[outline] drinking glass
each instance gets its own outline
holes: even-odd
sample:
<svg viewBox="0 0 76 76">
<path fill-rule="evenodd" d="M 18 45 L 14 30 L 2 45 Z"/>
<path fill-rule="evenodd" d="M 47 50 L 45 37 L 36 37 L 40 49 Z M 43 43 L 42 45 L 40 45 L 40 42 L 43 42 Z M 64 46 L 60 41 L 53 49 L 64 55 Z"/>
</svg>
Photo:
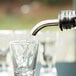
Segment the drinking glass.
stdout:
<svg viewBox="0 0 76 76">
<path fill-rule="evenodd" d="M 31 40 L 23 40 L 17 41 L 19 40 L 13 41 L 11 42 L 10 47 L 13 61 L 14 73 L 15 76 L 35 76 L 36 64 L 38 49 L 38 44 L 35 40 L 29 39 Z"/>
</svg>

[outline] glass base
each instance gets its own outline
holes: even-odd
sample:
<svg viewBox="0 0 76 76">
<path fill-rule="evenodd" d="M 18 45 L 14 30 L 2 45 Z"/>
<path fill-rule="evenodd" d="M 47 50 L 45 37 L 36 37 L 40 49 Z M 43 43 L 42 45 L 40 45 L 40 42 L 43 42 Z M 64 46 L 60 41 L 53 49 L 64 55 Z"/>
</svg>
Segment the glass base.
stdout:
<svg viewBox="0 0 76 76">
<path fill-rule="evenodd" d="M 35 70 L 30 70 L 32 71 L 22 72 L 24 71 L 20 72 L 16 72 L 15 71 L 14 76 L 35 76 Z"/>
</svg>

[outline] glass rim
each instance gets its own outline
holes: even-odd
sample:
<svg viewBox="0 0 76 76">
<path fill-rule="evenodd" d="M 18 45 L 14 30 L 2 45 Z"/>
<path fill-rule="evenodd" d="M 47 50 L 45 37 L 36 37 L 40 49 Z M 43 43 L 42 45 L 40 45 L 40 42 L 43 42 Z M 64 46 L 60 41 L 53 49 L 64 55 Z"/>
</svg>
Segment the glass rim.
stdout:
<svg viewBox="0 0 76 76">
<path fill-rule="evenodd" d="M 16 40 L 10 41 L 9 45 L 10 43 L 10 45 L 13 44 L 28 44 L 26 43 L 31 44 L 38 44 L 38 41 L 34 40 L 28 40 L 24 39 L 26 40 Z"/>
</svg>

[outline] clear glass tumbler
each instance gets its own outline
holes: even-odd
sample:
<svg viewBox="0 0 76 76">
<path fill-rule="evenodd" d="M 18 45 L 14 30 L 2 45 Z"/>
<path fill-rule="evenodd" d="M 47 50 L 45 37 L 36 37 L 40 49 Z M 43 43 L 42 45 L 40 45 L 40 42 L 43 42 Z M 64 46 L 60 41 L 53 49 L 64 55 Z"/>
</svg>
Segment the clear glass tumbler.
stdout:
<svg viewBox="0 0 76 76">
<path fill-rule="evenodd" d="M 17 76 L 35 76 L 36 64 L 38 49 L 38 43 L 36 41 L 32 40 L 23 40 L 17 41 L 18 40 L 11 42 L 10 48 L 11 50 L 13 61 L 14 71 L 14 75 Z"/>
</svg>

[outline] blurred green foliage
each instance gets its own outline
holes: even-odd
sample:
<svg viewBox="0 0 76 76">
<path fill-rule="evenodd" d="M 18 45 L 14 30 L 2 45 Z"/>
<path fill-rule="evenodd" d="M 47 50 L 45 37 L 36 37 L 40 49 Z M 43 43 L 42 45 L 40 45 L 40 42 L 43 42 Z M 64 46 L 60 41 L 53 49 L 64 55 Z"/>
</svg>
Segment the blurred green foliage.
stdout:
<svg viewBox="0 0 76 76">
<path fill-rule="evenodd" d="M 0 18 L 0 30 L 6 30 L 4 29 L 9 30 L 7 29 L 12 30 L 22 30 L 29 29 L 29 30 L 33 28 L 37 23 L 41 21 L 41 19 L 26 19 L 28 18 L 22 19 L 18 17 L 6 17 L 4 18 Z M 42 30 L 46 30 L 49 29 L 47 30 L 52 29 L 59 29 L 56 27 L 57 28 L 53 27 L 49 27 L 51 28 L 45 28 Z"/>
<path fill-rule="evenodd" d="M 48 4 L 63 4 L 68 2 L 68 0 L 34 0 L 37 1 L 42 2 Z"/>
</svg>

